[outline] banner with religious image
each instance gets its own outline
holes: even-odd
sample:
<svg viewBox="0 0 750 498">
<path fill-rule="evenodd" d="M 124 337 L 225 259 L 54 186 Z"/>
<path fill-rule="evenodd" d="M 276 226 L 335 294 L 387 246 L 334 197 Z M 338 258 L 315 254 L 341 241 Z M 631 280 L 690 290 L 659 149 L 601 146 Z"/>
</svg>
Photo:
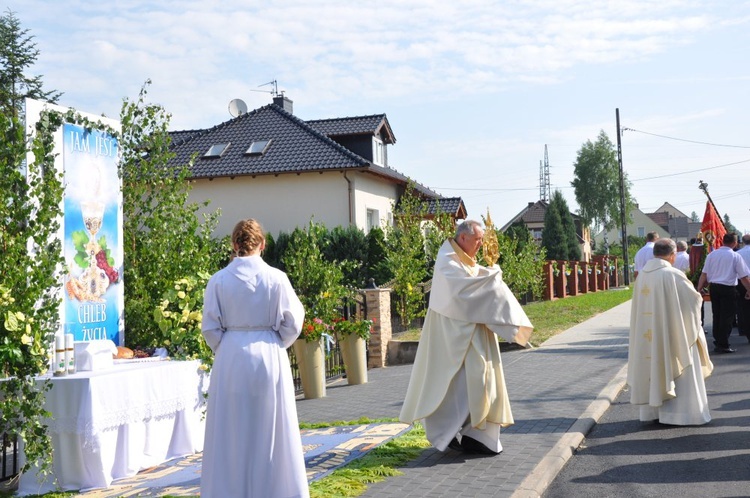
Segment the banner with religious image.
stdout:
<svg viewBox="0 0 750 498">
<path fill-rule="evenodd" d="M 95 124 L 89 129 L 71 122 L 65 123 L 54 132 L 55 168 L 61 173 L 64 185 L 63 204 L 63 215 L 58 236 L 62 242 L 65 270 L 61 276 L 63 285 L 61 294 L 60 325 L 57 335 L 72 334 L 75 341 L 87 341 L 109 339 L 120 345 L 124 343 L 124 314 L 122 206 L 121 182 L 118 173 L 119 150 L 117 138 L 111 134 L 121 131 L 119 121 L 76 110 L 77 115 Z M 45 110 L 66 114 L 72 109 L 26 98 L 26 124 L 28 134 L 34 134 L 35 125 Z M 34 161 L 33 155 L 29 154 L 27 161 Z"/>
<path fill-rule="evenodd" d="M 118 151 L 116 138 L 100 130 L 87 130 L 78 125 L 66 123 L 63 127 L 63 153 L 65 192 L 64 197 L 64 250 L 68 273 L 65 284 L 65 333 L 72 333 L 76 341 L 88 341 L 100 339 L 109 339 L 119 344 L 120 295 L 122 291 L 122 248 L 120 186 L 117 168 Z"/>
</svg>

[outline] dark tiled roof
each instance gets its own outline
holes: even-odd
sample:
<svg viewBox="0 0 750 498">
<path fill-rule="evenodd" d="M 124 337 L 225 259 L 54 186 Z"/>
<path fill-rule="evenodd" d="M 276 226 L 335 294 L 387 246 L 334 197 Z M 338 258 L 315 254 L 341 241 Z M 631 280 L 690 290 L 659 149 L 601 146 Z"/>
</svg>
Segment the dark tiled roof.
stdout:
<svg viewBox="0 0 750 498">
<path fill-rule="evenodd" d="M 272 103 L 208 129 L 198 130 L 171 131 L 172 148 L 176 155 L 169 164 L 176 167 L 188 163 L 194 153 L 198 153 L 192 172 L 191 178 L 202 178 L 310 172 L 332 170 L 363 170 L 405 184 L 411 181 L 419 192 L 429 198 L 441 197 L 436 192 L 391 168 L 375 165 L 329 138 L 319 130 Z M 272 141 L 263 156 L 246 156 L 245 152 L 253 141 L 266 140 Z M 203 155 L 213 144 L 231 143 L 221 157 L 204 159 Z M 384 114 L 359 118 L 341 118 L 334 120 L 323 120 L 315 122 L 355 120 L 378 117 L 387 124 Z"/>
<path fill-rule="evenodd" d="M 438 208 L 442 212 L 447 213 L 458 219 L 466 219 L 466 209 L 461 197 L 452 197 L 450 198 L 435 198 L 427 200 L 427 214 L 433 216 L 438 212 Z"/>
<path fill-rule="evenodd" d="M 522 210 L 502 227 L 500 230 L 503 231 L 507 230 L 511 225 L 521 220 L 526 225 L 534 223 L 544 223 L 545 216 L 549 205 L 546 201 L 538 200 L 538 201 L 528 203 L 527 207 Z M 577 214 L 570 212 L 574 222 L 580 220 L 580 218 Z"/>
<path fill-rule="evenodd" d="M 305 122 L 328 137 L 338 136 L 355 135 L 375 135 L 379 133 L 384 126 L 383 134 L 385 139 L 385 143 L 394 143 L 396 141 L 385 114 L 374 115 L 316 120 L 309 120 Z"/>
<path fill-rule="evenodd" d="M 651 220 L 659 226 L 663 228 L 667 229 L 669 225 L 669 214 L 666 212 L 657 212 L 655 213 L 645 213 Z"/>
<path fill-rule="evenodd" d="M 548 207 L 548 203 L 542 200 L 538 201 L 528 208 L 521 218 L 524 223 L 537 223 L 544 222 L 545 217 Z"/>
<path fill-rule="evenodd" d="M 240 116 L 209 129 L 202 130 L 171 132 L 173 140 L 172 148 L 176 155 L 169 163 L 174 166 L 187 164 L 194 153 L 199 154 L 192 169 L 192 178 L 204 178 L 249 175 L 255 175 L 368 168 L 369 164 L 367 160 L 343 147 L 276 105 L 271 104 Z M 264 154 L 259 156 L 249 156 L 244 153 L 252 142 L 271 139 L 271 143 Z M 221 157 L 206 159 L 203 155 L 213 144 L 231 143 Z"/>
</svg>

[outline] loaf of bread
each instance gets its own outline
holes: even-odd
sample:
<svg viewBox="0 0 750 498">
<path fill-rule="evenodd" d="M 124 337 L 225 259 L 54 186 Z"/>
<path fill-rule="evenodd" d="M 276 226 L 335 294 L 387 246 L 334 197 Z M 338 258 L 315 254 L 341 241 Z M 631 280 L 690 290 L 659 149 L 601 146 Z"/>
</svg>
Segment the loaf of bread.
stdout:
<svg viewBox="0 0 750 498">
<path fill-rule="evenodd" d="M 134 358 L 134 352 L 132 349 L 122 346 L 117 346 L 117 354 L 112 356 L 115 359 L 130 359 Z"/>
</svg>

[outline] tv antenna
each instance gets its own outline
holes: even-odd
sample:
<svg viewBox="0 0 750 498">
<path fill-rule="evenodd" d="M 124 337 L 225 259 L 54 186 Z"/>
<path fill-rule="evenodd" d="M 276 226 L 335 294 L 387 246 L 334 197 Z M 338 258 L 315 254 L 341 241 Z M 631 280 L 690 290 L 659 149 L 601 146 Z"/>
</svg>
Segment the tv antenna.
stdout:
<svg viewBox="0 0 750 498">
<path fill-rule="evenodd" d="M 232 117 L 237 117 L 243 114 L 247 113 L 248 108 L 246 104 L 243 100 L 239 99 L 234 99 L 229 102 L 228 108 L 229 112 Z"/>
<path fill-rule="evenodd" d="M 279 95 L 277 81 L 275 79 L 271 81 L 260 85 L 259 84 L 258 88 L 270 85 L 272 86 L 271 90 L 266 90 L 250 89 L 250 91 L 265 93 L 270 93 L 275 97 Z"/>
</svg>

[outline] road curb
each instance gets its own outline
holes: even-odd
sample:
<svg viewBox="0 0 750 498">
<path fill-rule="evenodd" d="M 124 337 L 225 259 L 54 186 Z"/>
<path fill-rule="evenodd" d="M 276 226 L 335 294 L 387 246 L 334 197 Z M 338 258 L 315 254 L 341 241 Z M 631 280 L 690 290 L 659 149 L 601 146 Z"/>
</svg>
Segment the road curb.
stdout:
<svg viewBox="0 0 750 498">
<path fill-rule="evenodd" d="M 516 489 L 510 498 L 539 498 L 573 454 L 588 433 L 610 406 L 626 383 L 627 377 L 627 364 L 625 364 L 571 427 Z"/>
</svg>

